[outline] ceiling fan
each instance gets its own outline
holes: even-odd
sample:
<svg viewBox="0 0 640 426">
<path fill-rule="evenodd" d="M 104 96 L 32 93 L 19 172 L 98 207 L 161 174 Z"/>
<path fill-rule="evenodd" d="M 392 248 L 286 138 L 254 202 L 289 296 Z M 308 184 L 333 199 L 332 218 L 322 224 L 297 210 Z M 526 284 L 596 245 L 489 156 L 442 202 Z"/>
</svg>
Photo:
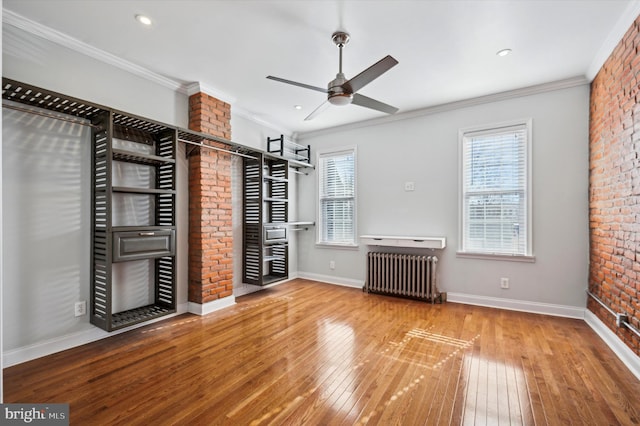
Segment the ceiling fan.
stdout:
<svg viewBox="0 0 640 426">
<path fill-rule="evenodd" d="M 392 56 L 388 55 L 348 81 L 342 71 L 342 48 L 350 41 L 350 35 L 342 31 L 336 31 L 332 36 L 333 41 L 339 49 L 339 70 L 335 79 L 329 82 L 327 89 L 309 85 L 273 76 L 267 76 L 267 78 L 273 80 L 321 92 L 327 94 L 327 100 L 306 117 L 305 121 L 312 119 L 325 109 L 329 104 L 341 106 L 342 105 L 354 104 L 390 114 L 397 112 L 397 108 L 376 100 L 357 93 L 362 88 L 399 63 Z"/>
</svg>

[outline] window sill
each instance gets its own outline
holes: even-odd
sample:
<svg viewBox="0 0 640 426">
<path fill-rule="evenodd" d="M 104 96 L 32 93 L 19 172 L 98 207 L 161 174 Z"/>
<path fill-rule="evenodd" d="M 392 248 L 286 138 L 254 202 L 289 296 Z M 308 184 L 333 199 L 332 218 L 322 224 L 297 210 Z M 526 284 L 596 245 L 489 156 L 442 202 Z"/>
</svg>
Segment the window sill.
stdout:
<svg viewBox="0 0 640 426">
<path fill-rule="evenodd" d="M 355 250 L 359 248 L 359 245 L 354 243 L 346 243 L 342 244 L 336 243 L 330 243 L 316 242 L 316 247 L 318 248 L 331 249 L 340 249 Z"/>
<path fill-rule="evenodd" d="M 518 255 L 496 254 L 481 253 L 465 252 L 456 252 L 456 256 L 462 258 L 468 258 L 488 260 L 510 261 L 517 262 L 531 263 L 535 263 L 536 258 L 532 255 Z"/>
</svg>

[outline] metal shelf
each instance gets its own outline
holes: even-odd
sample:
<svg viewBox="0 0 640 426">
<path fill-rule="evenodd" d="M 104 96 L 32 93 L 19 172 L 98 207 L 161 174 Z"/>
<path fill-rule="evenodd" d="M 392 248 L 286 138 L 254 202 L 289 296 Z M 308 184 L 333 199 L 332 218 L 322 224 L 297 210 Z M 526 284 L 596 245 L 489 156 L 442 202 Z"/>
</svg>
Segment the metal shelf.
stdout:
<svg viewBox="0 0 640 426">
<path fill-rule="evenodd" d="M 139 135 L 139 132 L 155 135 L 167 130 L 174 130 L 172 127 L 165 124 L 119 111 L 113 111 L 113 126 L 119 128 L 124 134 Z"/>
<path fill-rule="evenodd" d="M 275 255 L 265 255 L 263 258 L 264 261 L 285 260 L 285 256 Z"/>
<path fill-rule="evenodd" d="M 115 226 L 111 228 L 113 232 L 117 232 L 140 231 L 146 231 L 163 230 L 167 230 L 176 229 L 176 226 Z"/>
<path fill-rule="evenodd" d="M 138 164 L 145 165 L 150 165 L 154 166 L 164 164 L 168 164 L 175 163 L 175 159 L 163 157 L 155 155 L 146 154 L 135 152 L 119 149 L 112 149 L 113 156 L 113 160 Z"/>
<path fill-rule="evenodd" d="M 121 187 L 112 187 L 112 192 L 127 193 L 148 194 L 152 195 L 161 194 L 175 194 L 178 192 L 175 190 L 170 190 L 151 188 L 126 187 Z"/>
<path fill-rule="evenodd" d="M 108 108 L 46 90 L 37 87 L 12 80 L 3 78 L 2 98 L 34 107 L 65 114 L 89 120 L 91 120 L 109 109 Z"/>
<path fill-rule="evenodd" d="M 280 198 L 264 197 L 262 201 L 275 203 L 279 202 L 286 203 L 290 201 L 288 199 Z"/>
<path fill-rule="evenodd" d="M 157 304 L 153 304 L 144 306 L 116 313 L 112 314 L 111 318 L 112 326 L 111 330 L 114 330 L 130 326 L 139 323 L 154 319 L 176 312 L 176 310 L 172 308 L 168 308 Z"/>
<path fill-rule="evenodd" d="M 289 179 L 287 178 L 282 178 L 266 175 L 262 177 L 265 181 L 282 182 L 289 182 Z"/>
<path fill-rule="evenodd" d="M 262 279 L 262 285 L 265 285 L 280 281 L 281 281 L 287 278 L 286 276 L 278 275 L 264 275 Z"/>
<path fill-rule="evenodd" d="M 313 167 L 310 163 L 311 150 L 309 145 L 304 146 L 291 141 L 287 141 L 284 139 L 284 135 L 281 134 L 279 138 L 267 138 L 267 153 L 276 154 L 290 161 L 290 166 L 299 167 Z"/>
</svg>

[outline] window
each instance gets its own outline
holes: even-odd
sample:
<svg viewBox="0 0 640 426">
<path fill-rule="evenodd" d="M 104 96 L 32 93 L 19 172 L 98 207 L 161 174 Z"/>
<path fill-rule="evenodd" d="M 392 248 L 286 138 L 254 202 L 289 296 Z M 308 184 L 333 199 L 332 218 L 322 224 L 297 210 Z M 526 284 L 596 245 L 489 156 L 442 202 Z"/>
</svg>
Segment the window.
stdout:
<svg viewBox="0 0 640 426">
<path fill-rule="evenodd" d="M 532 256 L 531 243 L 530 184 L 531 120 L 487 128 L 460 131 L 461 211 L 461 231 L 460 254 L 470 254 L 508 256 Z"/>
<path fill-rule="evenodd" d="M 318 243 L 325 244 L 350 246 L 356 244 L 355 235 L 355 149 L 319 153 L 318 158 L 319 207 L 318 236 Z"/>
</svg>

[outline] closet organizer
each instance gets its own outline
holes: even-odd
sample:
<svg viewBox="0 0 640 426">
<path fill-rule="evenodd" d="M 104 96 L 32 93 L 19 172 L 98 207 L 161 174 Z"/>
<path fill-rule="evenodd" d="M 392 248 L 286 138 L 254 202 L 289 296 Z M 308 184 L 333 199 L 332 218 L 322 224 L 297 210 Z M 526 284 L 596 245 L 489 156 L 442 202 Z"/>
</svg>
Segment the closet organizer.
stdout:
<svg viewBox="0 0 640 426">
<path fill-rule="evenodd" d="M 261 151 L 221 138 L 169 125 L 9 79 L 3 78 L 2 98 L 13 102 L 5 107 L 48 116 L 47 111 L 56 111 L 55 118 L 87 125 L 92 128 L 91 243 L 91 297 L 89 305 L 90 322 L 104 330 L 111 331 L 158 318 L 176 312 L 176 156 L 178 142 L 187 144 L 186 156 L 199 149 L 212 149 L 243 157 L 258 169 L 260 202 L 271 203 L 267 217 L 260 214 L 259 221 L 288 226 L 299 224 L 287 222 L 286 203 L 288 188 L 288 168 L 314 168 L 309 162 L 309 147 L 298 147 L 294 158 L 282 158 L 290 155 L 281 147 L 277 155 Z M 143 279 L 147 280 L 149 297 L 139 306 L 130 300 L 123 303 L 114 286 L 140 285 L 138 274 L 123 278 L 113 272 L 121 265 L 132 262 L 148 262 Z M 267 248 L 270 252 L 259 256 L 259 263 L 272 262 L 268 278 L 264 282 L 260 271 L 261 285 L 270 278 L 281 279 L 286 277 L 288 272 L 286 245 L 275 246 Z M 227 145 L 228 149 L 210 146 L 212 142 Z M 270 195 L 264 199 L 263 188 L 269 188 Z M 119 208 L 124 205 L 129 207 L 125 215 Z M 263 240 L 260 235 L 260 253 L 264 251 Z M 253 248 L 245 244 L 245 253 Z M 264 231 L 263 227 L 256 230 L 259 235 Z M 23 104 L 25 108 L 17 107 L 14 103 Z M 263 177 L 263 167 L 269 168 Z M 278 142 L 285 144 L 282 135 Z M 126 179 L 133 174 L 136 179 Z M 133 173 L 121 173 L 133 169 Z"/>
<path fill-rule="evenodd" d="M 178 140 L 198 147 L 207 141 L 223 142 L 234 148 L 231 142 L 171 126 L 3 77 L 2 97 L 14 103 L 2 106 L 51 117 L 49 111 L 56 112 L 55 118 L 90 126 L 92 151 L 91 220 L 91 273 L 89 315 L 91 323 L 107 331 L 115 330 L 164 316 L 176 312 L 176 153 Z M 146 302 L 137 306 L 134 301 L 114 300 L 114 269 L 127 262 L 148 262 L 147 266 L 138 269 L 146 272 L 121 278 L 121 286 L 141 286 L 140 278 L 149 286 L 145 291 L 149 297 L 136 297 Z M 125 215 L 115 207 L 129 206 Z M 122 178 L 127 175 L 138 176 L 134 179 Z M 131 173 L 121 173 L 125 169 Z"/>
</svg>

